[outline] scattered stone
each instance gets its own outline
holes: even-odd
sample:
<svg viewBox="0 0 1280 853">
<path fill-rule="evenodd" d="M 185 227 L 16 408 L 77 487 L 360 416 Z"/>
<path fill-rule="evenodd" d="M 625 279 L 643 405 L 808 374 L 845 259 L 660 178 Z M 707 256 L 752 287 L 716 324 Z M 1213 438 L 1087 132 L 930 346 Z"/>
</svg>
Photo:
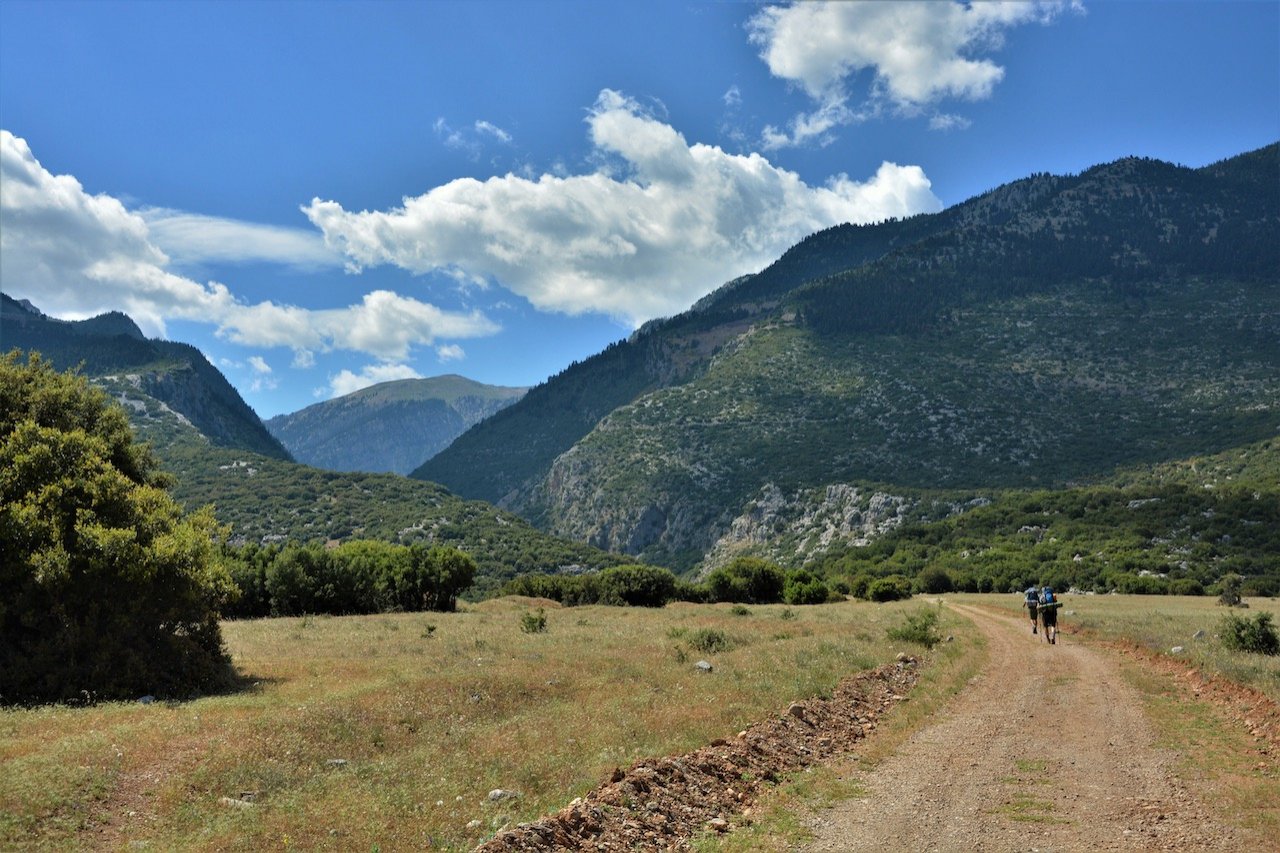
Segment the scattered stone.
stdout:
<svg viewBox="0 0 1280 853">
<path fill-rule="evenodd" d="M 1206 635 L 1206 631 L 1203 629 L 1198 629 L 1192 636 L 1193 639 L 1198 640 L 1203 639 Z"/>
<path fill-rule="evenodd" d="M 955 641 L 955 639 L 954 635 L 948 635 L 945 639 L 945 643 L 950 643 Z"/>
<path fill-rule="evenodd" d="M 804 721 L 806 709 L 802 703 L 793 703 L 787 708 L 787 713 L 791 716 Z"/>
<path fill-rule="evenodd" d="M 220 804 L 227 807 L 240 810 L 245 810 L 254 808 L 255 804 L 251 802 L 242 799 L 224 796 L 219 799 Z"/>
<path fill-rule="evenodd" d="M 487 796 L 488 802 L 494 803 L 517 799 L 521 796 L 519 793 L 513 790 L 495 789 L 489 792 Z"/>
<path fill-rule="evenodd" d="M 899 662 L 907 662 L 910 658 L 905 652 L 901 652 L 897 653 L 896 660 Z"/>
<path fill-rule="evenodd" d="M 709 662 L 704 660 L 700 660 L 695 663 L 695 667 L 700 671 L 709 673 L 713 671 L 713 665 Z"/>
<path fill-rule="evenodd" d="M 712 819 L 708 822 L 708 826 L 717 832 L 724 833 L 728 831 L 729 827 L 728 821 L 722 818 L 717 817 Z"/>
<path fill-rule="evenodd" d="M 479 829 L 482 825 L 481 821 L 477 819 L 474 819 L 466 824 L 466 829 L 471 830 Z"/>
<path fill-rule="evenodd" d="M 1170 649 L 1170 653 L 1175 655 L 1183 653 L 1184 647 L 1180 645 L 1174 646 Z"/>
<path fill-rule="evenodd" d="M 344 767 L 348 764 L 348 760 L 340 758 L 333 758 L 326 761 L 326 766 L 338 768 Z"/>
</svg>

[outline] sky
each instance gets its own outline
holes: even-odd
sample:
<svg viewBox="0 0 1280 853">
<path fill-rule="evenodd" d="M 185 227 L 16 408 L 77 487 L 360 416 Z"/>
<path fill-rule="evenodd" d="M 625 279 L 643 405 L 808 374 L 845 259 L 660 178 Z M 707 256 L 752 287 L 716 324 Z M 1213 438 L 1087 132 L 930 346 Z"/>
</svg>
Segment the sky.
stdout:
<svg viewBox="0 0 1280 853">
<path fill-rule="evenodd" d="M 1034 172 L 1072 173 L 1131 154 L 1197 167 L 1280 140 L 1280 2 L 877 2 L 756 4 L 731 2 L 323 2 L 0 2 L 0 290 L 66 320 L 124 310 L 149 334 L 198 345 L 264 419 L 388 379 L 456 373 L 493 385 L 532 386 L 653 319 L 678 313 L 726 281 L 761 269 L 808 234 L 841 222 L 871 222 L 938 210 Z"/>
</svg>

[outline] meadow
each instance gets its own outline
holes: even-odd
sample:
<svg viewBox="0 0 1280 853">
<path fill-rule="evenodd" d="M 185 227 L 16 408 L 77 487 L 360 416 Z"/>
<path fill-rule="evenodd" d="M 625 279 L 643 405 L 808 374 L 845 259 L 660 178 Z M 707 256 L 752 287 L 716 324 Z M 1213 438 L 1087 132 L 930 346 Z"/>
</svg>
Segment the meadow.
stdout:
<svg viewBox="0 0 1280 853">
<path fill-rule="evenodd" d="M 803 607 L 674 604 L 661 609 L 598 607 L 562 608 L 550 602 L 508 598 L 465 606 L 462 612 L 230 621 L 223 625 L 227 646 L 248 686 L 239 693 L 180 703 L 105 703 L 86 708 L 48 707 L 0 710 L 0 849 L 468 849 L 501 828 L 557 809 L 640 757 L 685 752 L 782 710 L 794 699 L 827 694 L 842 677 L 891 661 L 904 644 L 887 640 L 886 632 L 926 605 L 918 601 L 881 605 L 852 602 Z M 947 646 L 952 661 L 977 648 L 968 623 L 944 611 L 940 630 L 958 639 Z M 546 632 L 523 631 L 538 608 L 545 608 Z M 488 793 L 498 788 L 519 796 L 490 803 Z M 703 658 L 715 667 L 709 674 L 694 665 Z"/>
</svg>

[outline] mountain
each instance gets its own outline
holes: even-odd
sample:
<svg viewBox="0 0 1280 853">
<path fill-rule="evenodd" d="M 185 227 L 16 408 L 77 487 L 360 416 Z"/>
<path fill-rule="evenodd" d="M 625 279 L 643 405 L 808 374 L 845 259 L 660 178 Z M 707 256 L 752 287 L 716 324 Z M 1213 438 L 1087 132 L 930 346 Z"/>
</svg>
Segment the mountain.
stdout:
<svg viewBox="0 0 1280 853">
<path fill-rule="evenodd" d="M 467 428 L 518 400 L 528 389 L 485 385 L 454 374 L 431 378 L 398 380 L 379 384 L 284 415 L 274 416 L 264 424 L 299 462 L 338 471 L 392 472 L 406 474 L 445 448 Z"/>
<path fill-rule="evenodd" d="M 391 474 L 342 473 L 322 470 L 293 461 L 219 372 L 193 346 L 147 339 L 128 316 L 115 312 L 85 321 L 69 322 L 49 318 L 32 305 L 0 294 L 0 333 L 4 347 L 35 350 L 59 369 L 80 365 L 83 373 L 124 407 L 140 440 L 151 443 L 165 470 L 174 475 L 173 497 L 190 509 L 211 504 L 219 521 L 229 527 L 232 545 L 372 538 L 399 543 L 440 542 L 470 553 L 479 568 L 472 595 L 496 591 L 504 581 L 522 572 L 574 571 L 620 564 L 625 558 L 541 532 L 516 515 L 480 501 L 461 499 L 438 485 Z M 474 383 L 448 381 L 439 384 L 465 399 Z"/>
<path fill-rule="evenodd" d="M 810 236 L 761 273 L 730 282 L 682 315 L 658 322 L 531 390 L 521 401 L 476 426 L 413 473 L 468 496 L 500 502 L 549 531 L 682 569 L 696 565 L 718 546 L 732 550 L 733 531 L 765 501 L 806 504 L 813 515 L 866 521 L 836 524 L 819 550 L 890 523 L 954 513 L 1001 490 L 1057 488 L 1108 475 L 1121 466 L 1148 465 L 1225 450 L 1276 436 L 1280 413 L 1280 146 L 1274 145 L 1199 170 L 1131 157 L 1069 176 L 1033 175 L 936 214 L 866 226 L 843 225 Z"/>
<path fill-rule="evenodd" d="M 25 300 L 20 302 L 0 293 L 0 343 L 6 350 L 13 348 L 38 352 L 59 370 L 80 366 L 83 373 L 90 378 L 111 377 L 183 417 L 214 445 L 246 449 L 273 458 L 290 459 L 288 452 L 269 432 L 224 376 L 192 345 L 146 338 L 130 317 L 115 311 L 82 321 L 65 321 L 49 318 Z"/>
</svg>

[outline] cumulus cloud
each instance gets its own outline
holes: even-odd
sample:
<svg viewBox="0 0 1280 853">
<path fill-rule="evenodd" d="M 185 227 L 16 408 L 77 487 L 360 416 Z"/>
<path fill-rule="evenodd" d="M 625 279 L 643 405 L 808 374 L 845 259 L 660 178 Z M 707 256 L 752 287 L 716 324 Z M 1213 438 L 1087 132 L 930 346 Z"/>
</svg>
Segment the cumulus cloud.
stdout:
<svg viewBox="0 0 1280 853">
<path fill-rule="evenodd" d="M 999 49 L 1006 29 L 1029 22 L 1050 23 L 1066 8 L 1082 9 L 1076 0 L 1039 0 L 1035 2 L 987 2 L 971 3 L 902 0 L 893 3 L 819 2 L 765 7 L 748 21 L 749 38 L 775 76 L 800 86 L 818 105 L 814 111 L 796 116 L 785 131 L 771 126 L 765 130 L 764 143 L 770 149 L 824 139 L 831 128 L 877 115 L 886 105 L 900 113 L 915 114 L 944 99 L 979 100 L 987 98 L 1004 75 L 1004 69 L 982 53 Z M 850 80 L 866 70 L 874 76 L 867 97 L 851 107 Z M 940 117 L 944 125 L 957 126 L 954 117 Z"/>
<path fill-rule="evenodd" d="M 247 361 L 252 370 L 256 373 L 265 375 L 274 372 L 268 363 L 260 356 L 255 355 L 249 357 Z"/>
<path fill-rule="evenodd" d="M 758 154 L 732 155 L 715 146 L 688 143 L 680 133 L 619 92 L 604 89 L 587 115 L 588 132 L 598 158 L 610 164 L 588 175 L 543 174 L 535 180 L 509 173 L 484 180 L 458 179 L 405 200 L 400 207 L 384 211 L 346 211 L 338 201 L 315 199 L 302 210 L 322 232 L 328 246 L 345 254 L 352 270 L 388 263 L 415 273 L 445 269 L 498 281 L 542 310 L 568 313 L 601 312 L 635 323 L 680 311 L 729 278 L 760 269 L 808 233 L 842 222 L 862 223 L 942 208 L 921 168 L 884 162 L 873 176 L 861 182 L 840 174 L 820 186 L 809 186 L 796 174 L 776 166 Z"/>
<path fill-rule="evenodd" d="M 352 393 L 366 387 L 379 383 L 403 379 L 421 378 L 420 374 L 407 364 L 380 363 L 365 366 L 357 373 L 344 369 L 338 373 L 329 377 L 329 397 L 337 397 Z"/>
<path fill-rule="evenodd" d="M 170 271 L 171 258 L 155 243 L 146 217 L 127 210 L 119 200 L 104 194 L 90 195 L 73 176 L 51 174 L 41 166 L 24 140 L 0 129 L 0 276 L 8 293 L 29 298 L 47 312 L 64 318 L 82 318 L 113 309 L 126 311 L 149 335 L 163 335 L 167 319 L 186 319 L 216 324 L 221 337 L 249 346 L 289 346 L 296 351 L 295 363 L 310 363 L 314 352 L 336 349 L 354 350 L 387 360 L 404 359 L 412 345 L 432 345 L 440 338 L 467 338 L 496 333 L 499 327 L 479 312 L 455 313 L 381 289 L 365 295 L 360 303 L 339 309 L 313 310 L 270 302 L 247 304 L 237 299 L 223 283 L 200 283 Z"/>
</svg>

